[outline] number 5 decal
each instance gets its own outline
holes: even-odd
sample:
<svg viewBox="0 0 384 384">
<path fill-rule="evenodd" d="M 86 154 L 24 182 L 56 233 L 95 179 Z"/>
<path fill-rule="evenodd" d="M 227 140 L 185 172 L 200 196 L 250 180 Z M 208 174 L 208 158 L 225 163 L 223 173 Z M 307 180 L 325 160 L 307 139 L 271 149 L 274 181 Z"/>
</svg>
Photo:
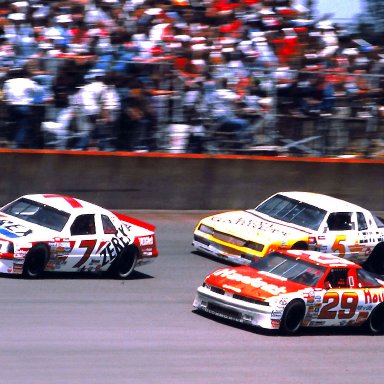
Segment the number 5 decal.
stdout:
<svg viewBox="0 0 384 384">
<path fill-rule="evenodd" d="M 339 319 L 351 319 L 355 315 L 358 303 L 358 297 L 357 293 L 353 292 L 344 292 L 341 296 L 341 301 L 338 292 L 328 292 L 324 295 L 323 300 L 324 306 L 321 310 L 318 317 L 320 319 L 336 319 L 336 317 Z M 337 310 L 336 307 L 340 304 L 341 309 Z"/>
<path fill-rule="evenodd" d="M 339 252 L 339 256 L 344 256 L 345 254 L 345 245 L 343 244 L 341 244 L 341 242 L 346 240 L 346 235 L 337 235 L 334 243 L 332 246 L 332 251 L 334 252 L 338 251 Z"/>
</svg>

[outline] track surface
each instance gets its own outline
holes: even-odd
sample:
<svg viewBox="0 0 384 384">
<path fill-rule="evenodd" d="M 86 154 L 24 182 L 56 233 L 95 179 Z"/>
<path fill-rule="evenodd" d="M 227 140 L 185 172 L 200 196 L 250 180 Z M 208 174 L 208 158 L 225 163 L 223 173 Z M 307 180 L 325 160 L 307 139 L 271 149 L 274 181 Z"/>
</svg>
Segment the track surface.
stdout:
<svg viewBox="0 0 384 384">
<path fill-rule="evenodd" d="M 97 383 L 192 384 L 201 383 L 213 384 L 234 383 L 333 383 L 341 380 L 346 383 L 382 383 L 382 358 L 384 350 L 384 338 L 380 336 L 368 336 L 356 329 L 348 330 L 327 329 L 305 330 L 295 337 L 283 337 L 270 333 L 239 326 L 193 313 L 192 303 L 196 289 L 206 274 L 224 264 L 192 253 L 191 238 L 194 226 L 203 213 L 140 212 L 135 215 L 156 225 L 160 255 L 157 262 L 139 269 L 129 281 L 119 281 L 92 275 L 51 274 L 41 280 L 31 281 L 0 276 L 0 300 L 2 312 L 0 334 L 0 349 L 1 383 L 52 384 Z"/>
</svg>

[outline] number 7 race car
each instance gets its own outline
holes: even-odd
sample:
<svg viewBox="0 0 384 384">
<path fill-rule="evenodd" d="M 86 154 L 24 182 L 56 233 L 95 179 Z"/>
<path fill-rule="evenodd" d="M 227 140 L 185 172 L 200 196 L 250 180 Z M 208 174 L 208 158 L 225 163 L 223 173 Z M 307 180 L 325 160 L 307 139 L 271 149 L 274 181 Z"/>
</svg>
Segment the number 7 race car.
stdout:
<svg viewBox="0 0 384 384">
<path fill-rule="evenodd" d="M 384 281 L 379 277 L 365 270 L 359 265 L 332 255 L 313 251 L 290 250 L 271 253 L 254 261 L 248 266 L 228 267 L 217 270 L 206 277 L 203 284 L 198 289 L 193 305 L 198 310 L 238 322 L 268 329 L 277 329 L 286 334 L 293 334 L 301 327 L 346 326 L 356 326 L 365 325 L 371 333 L 384 333 Z"/>
<path fill-rule="evenodd" d="M 96 272 L 108 271 L 118 278 L 127 278 L 133 271 L 135 267 L 153 261 L 158 255 L 154 230 L 154 226 L 124 215 L 112 212 L 95 205 L 76 198 L 53 194 L 36 194 L 23 196 L 1 208 L 0 213 L 0 273 L 15 274 L 20 274 L 28 278 L 35 278 L 40 276 L 46 271 L 79 272 L 83 271 Z"/>
</svg>

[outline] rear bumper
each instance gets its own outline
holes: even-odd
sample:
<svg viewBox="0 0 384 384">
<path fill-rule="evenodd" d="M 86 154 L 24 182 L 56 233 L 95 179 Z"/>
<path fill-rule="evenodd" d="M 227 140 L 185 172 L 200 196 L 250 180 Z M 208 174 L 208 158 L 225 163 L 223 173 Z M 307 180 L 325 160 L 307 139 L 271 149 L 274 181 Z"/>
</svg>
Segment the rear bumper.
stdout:
<svg viewBox="0 0 384 384">
<path fill-rule="evenodd" d="M 0 259 L 0 273 L 13 274 L 21 274 L 22 272 L 22 264 L 16 264 L 15 265 L 14 260 L 8 259 Z"/>
</svg>

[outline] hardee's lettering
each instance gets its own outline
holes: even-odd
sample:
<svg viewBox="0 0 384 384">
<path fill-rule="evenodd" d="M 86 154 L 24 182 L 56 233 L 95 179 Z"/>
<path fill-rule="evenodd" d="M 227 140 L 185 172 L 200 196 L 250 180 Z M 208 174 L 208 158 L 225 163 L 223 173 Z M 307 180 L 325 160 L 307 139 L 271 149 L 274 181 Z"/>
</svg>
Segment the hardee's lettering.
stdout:
<svg viewBox="0 0 384 384">
<path fill-rule="evenodd" d="M 286 292 L 286 287 L 279 287 L 273 284 L 269 284 L 259 277 L 253 278 L 252 277 L 243 275 L 230 268 L 219 270 L 213 273 L 214 276 L 218 276 L 227 278 L 229 280 L 240 282 L 247 285 L 250 285 L 256 288 L 259 288 L 269 293 L 274 295 L 278 295 Z"/>
<path fill-rule="evenodd" d="M 377 292 L 366 289 L 365 291 L 364 289 L 365 302 L 366 304 L 370 304 L 380 302 L 384 302 L 384 291 L 377 291 Z"/>
</svg>

